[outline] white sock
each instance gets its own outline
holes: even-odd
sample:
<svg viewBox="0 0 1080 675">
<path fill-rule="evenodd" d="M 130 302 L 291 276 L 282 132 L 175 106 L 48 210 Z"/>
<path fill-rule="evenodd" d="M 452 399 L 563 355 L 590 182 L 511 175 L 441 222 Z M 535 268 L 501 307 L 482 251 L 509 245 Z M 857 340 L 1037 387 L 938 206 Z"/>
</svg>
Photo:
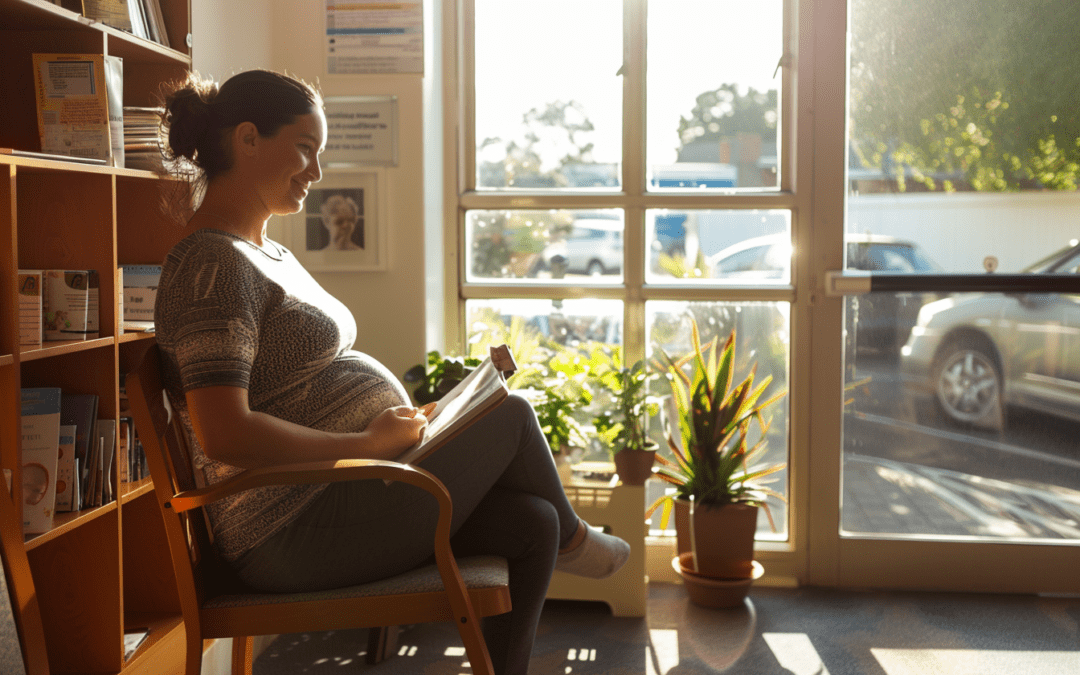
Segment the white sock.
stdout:
<svg viewBox="0 0 1080 675">
<path fill-rule="evenodd" d="M 598 579 L 606 578 L 616 573 L 628 560 L 630 553 L 630 545 L 620 538 L 592 529 L 581 519 L 578 526 L 585 529 L 585 539 L 572 550 L 558 553 L 555 569 L 575 575 Z"/>
</svg>

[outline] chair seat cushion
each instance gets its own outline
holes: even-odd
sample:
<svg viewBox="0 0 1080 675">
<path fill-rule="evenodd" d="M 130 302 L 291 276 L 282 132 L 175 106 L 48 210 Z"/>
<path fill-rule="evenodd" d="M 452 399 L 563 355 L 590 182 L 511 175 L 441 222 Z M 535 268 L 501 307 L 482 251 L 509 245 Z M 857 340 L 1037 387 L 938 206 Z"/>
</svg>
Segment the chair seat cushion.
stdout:
<svg viewBox="0 0 1080 675">
<path fill-rule="evenodd" d="M 396 576 L 360 585 L 313 592 L 272 594 L 268 593 L 228 594 L 209 599 L 203 604 L 203 609 L 213 609 L 277 603 L 308 602 L 361 597 L 394 595 L 443 591 L 443 584 L 436 565 L 431 564 Z M 508 581 L 508 570 L 505 558 L 494 556 L 475 556 L 456 559 L 465 586 L 469 589 L 491 588 L 506 585 Z"/>
</svg>

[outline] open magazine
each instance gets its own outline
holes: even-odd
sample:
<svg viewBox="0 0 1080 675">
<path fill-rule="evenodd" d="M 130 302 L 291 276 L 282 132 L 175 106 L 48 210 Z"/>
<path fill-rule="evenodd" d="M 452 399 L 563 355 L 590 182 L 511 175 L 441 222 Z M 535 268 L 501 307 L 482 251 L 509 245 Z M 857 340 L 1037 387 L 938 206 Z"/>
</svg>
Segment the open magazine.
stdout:
<svg viewBox="0 0 1080 675">
<path fill-rule="evenodd" d="M 395 461 L 408 464 L 415 464 L 428 456 L 505 399 L 509 393 L 505 381 L 517 368 L 507 345 L 500 345 L 490 349 L 490 355 L 453 389 L 437 402 L 432 412 L 427 415 L 428 423 L 419 442 L 397 457 Z"/>
</svg>

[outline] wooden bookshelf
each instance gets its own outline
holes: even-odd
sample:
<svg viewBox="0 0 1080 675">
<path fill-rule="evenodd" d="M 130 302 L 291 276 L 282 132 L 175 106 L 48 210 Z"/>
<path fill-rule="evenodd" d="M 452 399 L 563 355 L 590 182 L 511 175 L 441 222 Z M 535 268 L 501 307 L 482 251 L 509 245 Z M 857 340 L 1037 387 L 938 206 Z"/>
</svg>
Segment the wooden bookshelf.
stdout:
<svg viewBox="0 0 1080 675">
<path fill-rule="evenodd" d="M 0 467 L 12 470 L 15 484 L 20 484 L 20 388 L 56 386 L 68 393 L 93 393 L 99 396 L 98 418 L 120 419 L 120 374 L 154 339 L 153 333 L 120 333 L 116 265 L 161 261 L 180 236 L 180 229 L 167 223 L 158 205 L 162 179 L 148 171 L 0 154 L 0 294 L 4 298 L 0 321 Z M 135 675 L 180 671 L 183 661 L 183 625 L 164 533 L 150 479 L 117 485 L 120 457 L 116 457 L 111 477 L 115 502 L 74 513 L 57 514 L 51 531 L 27 537 L 24 543 L 41 611 L 50 670 L 53 675 L 82 673 Z M 81 17 L 79 0 L 0 0 L 0 147 L 40 152 L 31 66 L 33 53 L 111 54 L 124 59 L 124 105 L 151 106 L 161 82 L 182 78 L 190 68 L 190 0 L 161 1 L 172 49 Z M 17 315 L 17 269 L 97 269 L 100 277 L 100 338 L 86 341 L 46 342 L 39 346 L 19 346 Z M 123 659 L 123 629 L 137 626 L 149 627 L 150 636 L 130 659 Z"/>
</svg>

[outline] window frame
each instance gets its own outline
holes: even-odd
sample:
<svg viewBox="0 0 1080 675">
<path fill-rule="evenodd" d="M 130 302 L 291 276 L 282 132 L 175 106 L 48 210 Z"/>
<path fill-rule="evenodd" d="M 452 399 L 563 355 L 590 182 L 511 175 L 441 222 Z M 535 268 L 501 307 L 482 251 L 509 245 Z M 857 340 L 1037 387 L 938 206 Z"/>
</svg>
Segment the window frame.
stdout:
<svg viewBox="0 0 1080 675">
<path fill-rule="evenodd" d="M 465 344 L 465 302 L 500 298 L 543 299 L 597 298 L 622 300 L 624 349 L 628 363 L 645 357 L 645 303 L 654 300 L 744 302 L 783 302 L 790 303 L 788 539 L 782 542 L 758 541 L 758 558 L 766 563 L 767 583 L 794 584 L 806 577 L 808 525 L 805 519 L 809 476 L 807 416 L 808 383 L 809 341 L 809 308 L 815 293 L 795 290 L 811 283 L 809 271 L 799 258 L 793 258 L 789 283 L 717 287 L 674 283 L 646 284 L 646 210 L 789 210 L 794 246 L 801 238 L 809 242 L 812 162 L 811 133 L 796 133 L 815 121 L 811 113 L 813 86 L 804 75 L 796 82 L 797 65 L 812 75 L 813 44 L 797 42 L 798 32 L 811 35 L 809 21 L 800 20 L 799 6 L 810 0 L 784 0 L 783 53 L 778 64 L 779 123 L 779 187 L 703 193 L 699 190 L 648 192 L 646 176 L 646 0 L 623 0 L 623 150 L 620 191 L 476 190 L 474 35 L 474 0 L 452 0 L 442 5 L 443 151 L 443 242 L 453 243 L 443 255 L 444 347 L 449 352 L 461 352 Z M 537 210 L 560 209 L 622 209 L 626 223 L 622 282 L 589 287 L 536 283 L 504 283 L 500 280 L 466 281 L 466 213 L 471 210 Z M 675 580 L 669 563 L 674 544 L 666 538 L 649 538 L 647 570 L 653 580 Z"/>
</svg>

